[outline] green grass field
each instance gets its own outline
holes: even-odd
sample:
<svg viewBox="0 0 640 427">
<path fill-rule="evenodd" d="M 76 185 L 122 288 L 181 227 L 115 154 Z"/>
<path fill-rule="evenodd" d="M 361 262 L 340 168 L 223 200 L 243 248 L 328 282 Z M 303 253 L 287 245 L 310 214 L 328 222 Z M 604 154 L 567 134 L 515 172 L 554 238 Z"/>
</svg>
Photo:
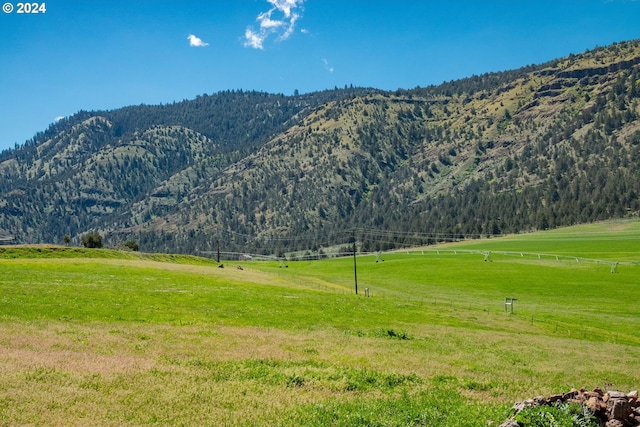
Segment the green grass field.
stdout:
<svg viewBox="0 0 640 427">
<path fill-rule="evenodd" d="M 609 222 L 532 234 L 472 241 L 357 258 L 359 295 L 354 294 L 353 258 L 289 262 L 286 269 L 276 262 L 231 262 L 220 268 L 210 260 L 184 256 L 152 255 L 76 248 L 0 247 L 0 425 L 144 425 L 477 426 L 498 425 L 509 416 L 513 401 L 580 388 L 637 389 L 640 383 L 640 220 Z M 515 297 L 514 313 L 505 312 L 504 297 Z"/>
</svg>

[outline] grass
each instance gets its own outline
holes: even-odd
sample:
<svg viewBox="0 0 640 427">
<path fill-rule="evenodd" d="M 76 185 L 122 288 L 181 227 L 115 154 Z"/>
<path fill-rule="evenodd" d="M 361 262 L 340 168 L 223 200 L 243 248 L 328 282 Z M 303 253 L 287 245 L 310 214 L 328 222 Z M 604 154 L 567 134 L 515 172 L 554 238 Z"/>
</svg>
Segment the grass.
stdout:
<svg viewBox="0 0 640 427">
<path fill-rule="evenodd" d="M 498 239 L 485 239 L 468 242 L 462 242 L 452 246 L 465 249 L 512 251 L 527 251 L 527 252 L 613 261 L 626 262 L 640 262 L 638 251 L 640 243 L 640 221 L 618 220 L 610 221 L 551 230 L 541 233 L 535 233 L 523 235 L 513 235 Z"/>
<path fill-rule="evenodd" d="M 13 246 L 0 247 L 0 259 L 9 259 L 26 258 L 43 259 L 74 258 L 138 260 L 146 260 L 171 263 L 214 266 L 218 264 L 209 259 L 187 255 L 173 254 L 152 254 L 121 250 L 113 250 L 95 249 L 53 245 L 17 245 Z"/>
<path fill-rule="evenodd" d="M 640 221 L 605 223 L 529 235 L 466 242 L 431 250 L 383 254 L 384 263 L 371 256 L 358 257 L 359 296 L 354 295 L 352 258 L 289 263 L 287 269 L 271 262 L 244 262 L 242 270 L 191 257 L 152 256 L 115 251 L 0 247 L 0 318 L 0 425 L 372 425 L 475 426 L 498 425 L 508 417 L 513 401 L 566 391 L 572 387 L 637 389 L 640 377 L 639 295 Z M 617 273 L 611 273 L 608 264 L 508 254 L 509 250 L 621 261 Z M 514 314 L 504 312 L 505 296 L 517 297 Z M 483 254 L 463 251 L 492 251 L 491 262 L 485 262 Z M 361 295 L 368 286 L 371 298 Z"/>
</svg>

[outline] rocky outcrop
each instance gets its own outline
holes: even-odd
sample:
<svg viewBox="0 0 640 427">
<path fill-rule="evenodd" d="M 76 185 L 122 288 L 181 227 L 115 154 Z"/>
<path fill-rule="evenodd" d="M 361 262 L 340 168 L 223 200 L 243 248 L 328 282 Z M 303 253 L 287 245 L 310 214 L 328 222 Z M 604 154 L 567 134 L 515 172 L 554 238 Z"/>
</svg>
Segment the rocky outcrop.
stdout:
<svg viewBox="0 0 640 427">
<path fill-rule="evenodd" d="M 588 408 L 591 413 L 604 427 L 635 427 L 640 426 L 640 401 L 638 397 L 638 391 L 633 391 L 627 394 L 615 391 L 604 392 L 596 387 L 592 392 L 582 389 L 578 390 L 574 389 L 567 393 L 554 395 L 546 397 L 538 397 L 513 404 L 514 415 L 499 427 L 521 427 L 515 420 L 518 413 L 530 407 L 550 405 L 561 403 L 576 403 Z"/>
<path fill-rule="evenodd" d="M 628 69 L 640 63 L 640 56 L 632 59 L 611 64 L 607 66 L 586 68 L 581 69 L 565 70 L 557 72 L 556 77 L 559 78 L 570 78 L 579 79 L 593 76 L 606 74 Z"/>
</svg>

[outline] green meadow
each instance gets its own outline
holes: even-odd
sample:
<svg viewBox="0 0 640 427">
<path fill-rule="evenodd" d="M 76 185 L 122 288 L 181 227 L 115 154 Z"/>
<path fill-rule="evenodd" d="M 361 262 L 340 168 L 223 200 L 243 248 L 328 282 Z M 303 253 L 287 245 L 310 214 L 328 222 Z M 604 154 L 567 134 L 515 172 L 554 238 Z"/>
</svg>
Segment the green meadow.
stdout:
<svg viewBox="0 0 640 427">
<path fill-rule="evenodd" d="M 640 220 L 606 222 L 536 233 L 470 241 L 357 257 L 358 296 L 355 292 L 354 258 L 280 262 L 224 262 L 224 268 L 205 258 L 57 247 L 0 247 L 0 425 L 73 425 L 132 426 L 138 425 L 285 426 L 496 426 L 509 417 L 514 401 L 586 386 L 629 391 L 640 385 Z M 506 297 L 516 298 L 512 311 L 504 303 Z"/>
</svg>

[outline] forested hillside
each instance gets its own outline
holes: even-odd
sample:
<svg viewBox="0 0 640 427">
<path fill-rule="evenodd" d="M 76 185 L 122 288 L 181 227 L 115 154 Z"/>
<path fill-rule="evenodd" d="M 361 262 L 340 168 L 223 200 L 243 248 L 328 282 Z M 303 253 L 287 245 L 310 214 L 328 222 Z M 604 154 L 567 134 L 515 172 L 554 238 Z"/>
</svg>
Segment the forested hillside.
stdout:
<svg viewBox="0 0 640 427">
<path fill-rule="evenodd" d="M 535 66 L 472 77 L 435 86 L 390 92 L 349 88 L 295 96 L 236 91 L 220 93 L 170 105 L 129 107 L 107 112 L 81 112 L 58 123 L 20 147 L 0 154 L 0 235 L 15 235 L 20 242 L 60 242 L 66 233 L 77 243 L 84 232 L 99 231 L 113 247 L 126 240 L 139 241 L 142 250 L 198 253 L 214 249 L 220 240 L 225 250 L 283 254 L 290 250 L 319 250 L 325 246 L 346 243 L 353 229 L 364 250 L 381 250 L 404 244 L 431 242 L 443 238 L 463 238 L 533 230 L 618 217 L 637 216 L 640 211 L 640 42 L 635 41 L 616 44 Z"/>
</svg>

